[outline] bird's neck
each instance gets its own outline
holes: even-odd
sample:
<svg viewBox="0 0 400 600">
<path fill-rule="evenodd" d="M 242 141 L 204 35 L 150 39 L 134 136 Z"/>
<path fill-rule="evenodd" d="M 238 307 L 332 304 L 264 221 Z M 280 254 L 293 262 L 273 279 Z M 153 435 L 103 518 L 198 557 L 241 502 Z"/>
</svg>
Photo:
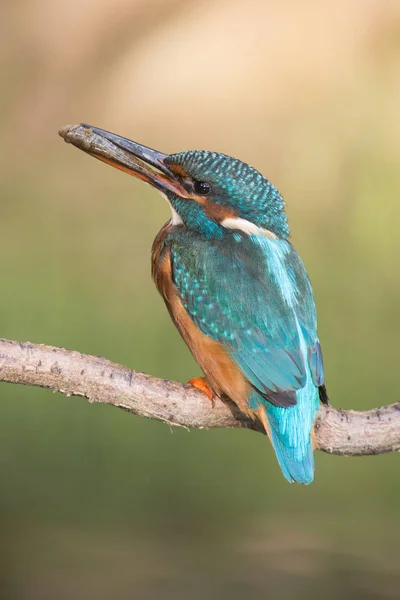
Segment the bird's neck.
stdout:
<svg viewBox="0 0 400 600">
<path fill-rule="evenodd" d="M 187 229 L 199 234 L 206 239 L 221 239 L 224 234 L 224 227 L 208 217 L 204 211 L 201 205 L 194 201 L 174 197 L 171 199 L 171 203 L 175 211 L 178 213 L 182 220 L 183 224 Z"/>
</svg>

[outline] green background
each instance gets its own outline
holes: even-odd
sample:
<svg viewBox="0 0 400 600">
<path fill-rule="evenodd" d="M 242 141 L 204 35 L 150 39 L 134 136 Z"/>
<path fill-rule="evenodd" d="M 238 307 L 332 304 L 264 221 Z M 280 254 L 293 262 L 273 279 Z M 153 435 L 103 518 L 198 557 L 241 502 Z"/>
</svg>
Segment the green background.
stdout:
<svg viewBox="0 0 400 600">
<path fill-rule="evenodd" d="M 253 163 L 279 187 L 287 201 L 293 240 L 309 271 L 315 292 L 328 389 L 334 407 L 366 409 L 398 400 L 398 357 L 400 285 L 399 57 L 400 19 L 394 4 L 372 1 L 368 10 L 354 4 L 342 17 L 333 1 L 322 10 L 309 0 L 307 13 L 289 2 L 286 13 L 277 2 L 255 2 L 252 11 L 242 3 L 199 3 L 190 10 L 178 2 L 130 3 L 121 2 L 115 12 L 111 3 L 60 3 L 57 10 L 40 0 L 2 9 L 4 34 L 0 193 L 1 226 L 0 247 L 0 334 L 5 338 L 55 345 L 98 355 L 157 376 L 184 381 L 200 373 L 174 328 L 150 278 L 150 247 L 155 234 L 168 217 L 168 207 L 153 190 L 63 144 L 56 131 L 64 122 L 85 120 L 169 152 L 197 146 L 220 150 Z M 24 599 L 193 598 L 249 599 L 258 598 L 398 598 L 400 586 L 399 459 L 397 454 L 351 459 L 316 453 L 316 481 L 310 488 L 288 484 L 281 475 L 268 441 L 246 430 L 187 431 L 133 416 L 116 409 L 31 388 L 0 384 L 0 581 L 2 597 Z M 197 61 L 217 19 L 227 24 L 220 34 L 250 54 L 243 64 L 233 61 L 225 78 L 226 52 L 222 42 L 214 66 Z M 272 49 L 257 47 L 258 21 L 271 19 L 279 39 Z M 311 52 L 301 54 L 285 24 L 293 18 L 304 33 L 303 43 Z M 186 71 L 180 39 L 190 34 L 194 43 Z M 176 63 L 163 64 L 160 38 L 166 51 L 176 45 Z M 166 79 L 170 69 L 171 89 L 157 86 L 157 78 Z M 240 110 L 226 105 L 240 93 Z M 147 90 L 139 67 L 143 64 L 150 82 Z"/>
</svg>

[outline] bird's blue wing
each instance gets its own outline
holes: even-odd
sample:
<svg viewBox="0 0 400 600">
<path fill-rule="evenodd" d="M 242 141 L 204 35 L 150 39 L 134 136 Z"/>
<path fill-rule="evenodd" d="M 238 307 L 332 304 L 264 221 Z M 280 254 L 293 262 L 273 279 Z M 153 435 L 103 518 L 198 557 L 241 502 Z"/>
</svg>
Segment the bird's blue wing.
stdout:
<svg viewBox="0 0 400 600">
<path fill-rule="evenodd" d="M 203 241 L 193 237 L 190 241 L 179 236 L 172 239 L 170 244 L 174 282 L 178 289 L 185 307 L 197 327 L 206 335 L 222 343 L 255 389 L 270 402 L 279 406 L 288 406 L 296 403 L 296 390 L 303 388 L 306 382 L 308 364 L 312 372 L 316 386 L 323 380 L 321 355 L 316 331 L 315 307 L 311 287 L 302 262 L 289 242 L 234 233 L 222 241 Z"/>
<path fill-rule="evenodd" d="M 314 383 L 318 387 L 324 384 L 324 374 L 322 352 L 317 333 L 317 327 L 316 312 L 313 293 L 311 284 L 302 261 L 294 248 L 288 243 L 289 248 L 286 254 L 284 263 L 290 279 L 296 292 L 296 299 L 294 310 L 300 326 L 307 348 L 307 359 L 308 363 Z"/>
</svg>

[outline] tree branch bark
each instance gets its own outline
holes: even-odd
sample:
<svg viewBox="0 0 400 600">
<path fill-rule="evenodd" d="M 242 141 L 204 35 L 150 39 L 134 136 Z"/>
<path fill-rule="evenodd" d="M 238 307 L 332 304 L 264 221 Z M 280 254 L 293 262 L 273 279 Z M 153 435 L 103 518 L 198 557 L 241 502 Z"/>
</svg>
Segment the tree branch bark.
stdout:
<svg viewBox="0 0 400 600">
<path fill-rule="evenodd" d="M 189 385 L 156 378 L 114 363 L 106 359 L 50 346 L 0 339 L 0 381 L 48 388 L 68 396 L 81 396 L 92 402 L 100 402 L 118 407 L 136 415 L 160 420 L 172 425 L 194 428 L 228 428 L 241 427 L 263 432 L 261 425 L 242 414 L 232 402 L 216 399 L 214 408 L 206 396 Z M 376 454 L 400 450 L 400 402 L 391 405 L 367 411 L 342 410 L 323 406 L 315 423 L 315 442 L 318 449 L 329 453 L 350 456 Z"/>
</svg>

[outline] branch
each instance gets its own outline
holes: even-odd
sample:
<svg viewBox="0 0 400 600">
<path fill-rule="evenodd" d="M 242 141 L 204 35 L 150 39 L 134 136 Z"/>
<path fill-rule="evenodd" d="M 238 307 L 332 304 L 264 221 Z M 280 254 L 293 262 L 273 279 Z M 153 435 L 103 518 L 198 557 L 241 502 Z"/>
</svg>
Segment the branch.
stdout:
<svg viewBox="0 0 400 600">
<path fill-rule="evenodd" d="M 160 379 L 141 373 L 137 373 L 126 367 L 104 359 L 50 346 L 18 342 L 0 339 L 0 381 L 48 388 L 68 396 L 82 396 L 90 402 L 100 402 L 115 406 L 137 415 L 160 420 L 169 424 L 191 428 L 242 427 L 262 432 L 261 425 L 245 416 L 232 402 L 216 399 L 214 408 L 206 396 L 189 385 Z M 317 448 L 326 452 L 342 455 L 359 455 L 378 454 L 400 449 L 400 402 L 385 407 L 362 412 L 322 406 L 315 424 L 315 440 Z"/>
</svg>

